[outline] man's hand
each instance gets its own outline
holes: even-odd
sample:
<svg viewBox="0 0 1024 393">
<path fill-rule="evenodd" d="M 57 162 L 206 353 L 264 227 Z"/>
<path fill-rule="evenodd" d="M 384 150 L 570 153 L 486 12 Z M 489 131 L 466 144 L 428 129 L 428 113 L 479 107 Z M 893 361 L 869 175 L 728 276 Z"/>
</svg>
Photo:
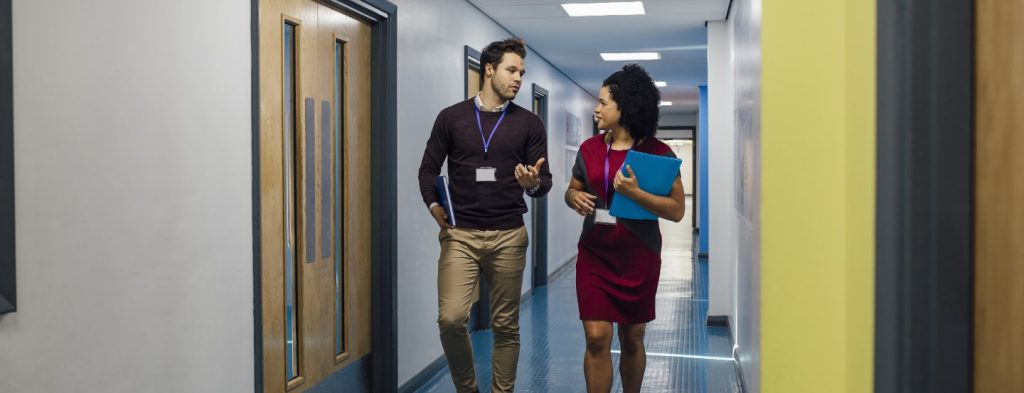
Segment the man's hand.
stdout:
<svg viewBox="0 0 1024 393">
<path fill-rule="evenodd" d="M 616 193 L 624 195 L 635 200 L 634 195 L 640 190 L 638 184 L 635 173 L 632 171 L 631 167 L 627 165 L 625 168 L 629 175 L 629 177 L 624 176 L 621 171 L 617 171 L 614 180 L 614 188 Z"/>
<path fill-rule="evenodd" d="M 434 205 L 430 210 L 431 214 L 441 229 L 449 229 L 453 228 L 448 221 L 448 216 L 443 206 L 439 205 Z"/>
<path fill-rule="evenodd" d="M 541 166 L 546 159 L 542 157 L 532 166 L 525 166 L 522 164 L 518 164 L 515 168 L 515 177 L 520 186 L 526 190 L 532 190 L 540 184 L 539 173 Z"/>
</svg>

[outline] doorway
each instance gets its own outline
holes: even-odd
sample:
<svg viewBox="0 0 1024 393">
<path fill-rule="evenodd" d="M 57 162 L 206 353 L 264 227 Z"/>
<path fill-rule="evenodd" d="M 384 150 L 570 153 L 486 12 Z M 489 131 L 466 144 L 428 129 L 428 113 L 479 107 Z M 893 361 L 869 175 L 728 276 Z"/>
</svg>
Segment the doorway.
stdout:
<svg viewBox="0 0 1024 393">
<path fill-rule="evenodd" d="M 548 285 L 547 233 L 548 221 L 548 199 L 546 195 L 540 198 L 531 198 L 532 236 L 531 240 L 532 254 L 532 282 L 531 289 Z M 532 111 L 540 117 L 547 130 L 548 118 L 548 91 L 534 83 L 532 87 Z"/>
<path fill-rule="evenodd" d="M 374 180 L 394 173 L 395 122 L 383 115 L 394 111 L 395 6 L 385 2 L 299 0 L 285 3 L 271 0 L 253 0 L 254 102 L 253 161 L 256 391 L 271 393 L 358 386 L 364 390 L 391 392 L 397 388 L 397 364 L 394 358 L 394 310 L 395 219 L 396 191 L 393 186 Z"/>
<path fill-rule="evenodd" d="M 877 105 L 876 158 L 874 391 L 880 393 L 930 391 L 971 392 L 973 360 L 972 305 L 974 208 L 972 167 L 974 159 L 974 1 L 927 3 L 909 0 L 877 1 Z M 920 97 L 952 97 L 956 99 L 931 100 Z"/>
<path fill-rule="evenodd" d="M 470 318 L 468 322 L 468 331 L 471 333 L 475 331 L 489 329 L 490 325 L 489 290 L 484 279 L 479 280 L 473 296 L 475 301 L 471 308 Z M 467 45 L 464 48 L 464 60 L 465 70 L 464 87 L 466 94 L 465 98 L 470 99 L 476 96 L 480 92 L 482 85 L 482 67 L 480 61 L 481 53 L 477 50 Z"/>
</svg>

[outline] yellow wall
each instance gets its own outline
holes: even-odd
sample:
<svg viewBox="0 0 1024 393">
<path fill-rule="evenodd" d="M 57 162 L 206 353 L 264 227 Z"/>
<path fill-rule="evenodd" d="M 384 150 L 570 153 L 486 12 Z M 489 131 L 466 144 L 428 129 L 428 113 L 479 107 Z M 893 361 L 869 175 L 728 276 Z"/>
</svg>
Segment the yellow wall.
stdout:
<svg viewBox="0 0 1024 393">
<path fill-rule="evenodd" d="M 837 392 L 868 392 L 872 391 L 874 290 L 875 3 L 869 0 L 792 0 L 788 1 L 762 1 L 762 195 L 761 386 L 764 393 Z"/>
</svg>

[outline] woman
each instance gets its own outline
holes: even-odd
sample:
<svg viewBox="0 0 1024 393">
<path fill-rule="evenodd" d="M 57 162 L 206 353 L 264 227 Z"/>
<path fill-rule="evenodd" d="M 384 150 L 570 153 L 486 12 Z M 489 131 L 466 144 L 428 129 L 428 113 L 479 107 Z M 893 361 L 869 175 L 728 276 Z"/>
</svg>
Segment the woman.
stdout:
<svg viewBox="0 0 1024 393">
<path fill-rule="evenodd" d="M 678 222 L 684 216 L 685 196 L 679 176 L 675 181 L 668 196 L 653 195 L 637 187 L 637 178 L 630 167 L 625 167 L 626 177 L 619 171 L 629 150 L 674 157 L 671 148 L 654 137 L 658 122 L 660 94 L 647 72 L 638 65 L 629 64 L 607 78 L 603 83 L 594 113 L 599 128 L 608 132 L 588 139 L 580 147 L 573 170 L 573 177 L 565 195 L 567 205 L 585 218 L 578 249 L 576 285 L 579 309 L 587 344 L 584 356 L 584 368 L 588 392 L 609 392 L 613 380 L 610 348 L 612 343 L 613 323 L 617 323 L 621 349 L 620 370 L 624 392 L 639 392 L 646 364 L 646 357 L 643 340 L 646 324 L 655 318 L 655 298 L 661 267 L 661 235 L 657 220 L 616 219 L 608 215 L 607 210 L 613 198 L 630 198 L 659 217 Z"/>
</svg>

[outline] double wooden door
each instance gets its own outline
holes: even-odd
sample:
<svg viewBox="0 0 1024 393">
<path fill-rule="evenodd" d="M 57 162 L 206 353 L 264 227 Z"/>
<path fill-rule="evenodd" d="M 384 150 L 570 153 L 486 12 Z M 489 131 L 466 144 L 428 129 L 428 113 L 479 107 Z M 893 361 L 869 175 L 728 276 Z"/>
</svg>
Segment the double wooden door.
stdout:
<svg viewBox="0 0 1024 393">
<path fill-rule="evenodd" d="M 327 4 L 310 0 L 261 0 L 260 11 L 260 111 L 259 162 L 262 347 L 262 375 L 264 392 L 303 392 L 371 353 L 370 230 L 370 82 L 371 26 Z"/>
</svg>

